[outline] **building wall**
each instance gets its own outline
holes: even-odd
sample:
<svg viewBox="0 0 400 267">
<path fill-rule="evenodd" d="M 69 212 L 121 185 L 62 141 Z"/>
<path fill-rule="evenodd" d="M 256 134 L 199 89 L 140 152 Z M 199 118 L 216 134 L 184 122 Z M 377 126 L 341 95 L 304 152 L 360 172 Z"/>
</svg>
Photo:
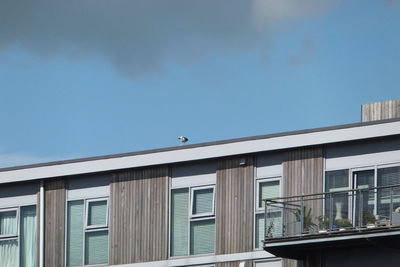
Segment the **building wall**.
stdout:
<svg viewBox="0 0 400 267">
<path fill-rule="evenodd" d="M 391 101 L 387 101 L 367 104 L 362 105 L 362 121 L 364 122 L 380 120 L 398 118 L 400 118 L 400 100 L 389 100 Z"/>
</svg>

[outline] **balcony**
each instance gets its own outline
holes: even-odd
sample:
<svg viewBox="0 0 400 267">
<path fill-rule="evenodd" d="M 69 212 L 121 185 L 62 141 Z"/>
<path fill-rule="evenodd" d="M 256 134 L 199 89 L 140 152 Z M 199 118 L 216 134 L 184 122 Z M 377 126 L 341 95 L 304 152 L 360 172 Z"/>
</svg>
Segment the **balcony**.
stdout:
<svg viewBox="0 0 400 267">
<path fill-rule="evenodd" d="M 302 259 L 313 251 L 336 247 L 347 248 L 376 245 L 400 248 L 400 238 L 400 185 L 393 185 L 380 187 L 360 188 L 351 190 L 269 199 L 265 199 L 264 230 L 265 235 L 264 250 L 280 257 L 296 259 Z"/>
</svg>

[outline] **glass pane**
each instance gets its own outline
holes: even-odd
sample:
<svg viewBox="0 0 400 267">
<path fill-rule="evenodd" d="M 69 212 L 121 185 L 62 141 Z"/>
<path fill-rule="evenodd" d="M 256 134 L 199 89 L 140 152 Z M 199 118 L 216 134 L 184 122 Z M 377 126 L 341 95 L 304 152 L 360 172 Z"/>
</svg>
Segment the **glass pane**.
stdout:
<svg viewBox="0 0 400 267">
<path fill-rule="evenodd" d="M 101 231 L 87 232 L 86 235 L 86 244 L 85 249 L 86 253 L 85 260 L 85 264 L 104 264 L 108 263 L 108 232 L 106 229 L 105 231 Z"/>
<path fill-rule="evenodd" d="M 337 193 L 338 191 L 349 190 L 349 183 L 348 185 L 349 177 L 348 170 L 338 170 L 336 171 L 330 171 L 326 172 L 326 176 L 325 191 L 334 193 L 330 196 L 331 195 L 326 195 L 325 204 L 325 213 L 328 217 L 332 216 L 332 219 L 338 223 L 338 225 L 343 225 L 348 222 L 349 216 L 349 196 L 347 192 L 343 193 Z M 333 223 L 333 224 L 335 228 L 335 223 Z"/>
<path fill-rule="evenodd" d="M 20 225 L 21 223 L 20 232 L 20 255 L 21 267 L 36 267 L 36 256 L 37 238 L 36 229 L 37 231 L 36 223 L 37 219 L 36 218 L 36 206 L 27 206 L 21 208 L 21 220 Z"/>
<path fill-rule="evenodd" d="M 400 224 L 397 218 L 399 218 L 400 214 L 400 187 L 394 187 L 393 189 L 387 188 L 383 189 L 379 189 L 377 193 L 378 197 L 378 201 L 377 214 L 386 219 L 390 218 L 390 213 L 392 213 L 393 221 L 391 221 L 395 224 Z M 377 176 L 377 186 L 387 186 L 400 184 L 400 167 L 390 167 L 388 168 L 378 169 Z M 393 209 L 394 210 L 390 211 L 390 205 L 391 201 L 393 204 Z"/>
<path fill-rule="evenodd" d="M 263 199 L 272 198 L 276 198 L 280 196 L 280 190 L 279 181 L 267 181 L 263 182 L 260 182 L 259 185 L 259 207 L 264 207 L 265 205 L 264 201 L 262 201 Z"/>
<path fill-rule="evenodd" d="M 190 235 L 191 235 L 190 246 L 190 255 L 197 254 L 201 254 L 214 253 L 215 249 L 215 219 L 211 219 L 207 220 L 195 221 L 191 222 Z"/>
<path fill-rule="evenodd" d="M 375 221 L 374 212 L 375 200 L 375 194 L 373 190 L 368 190 L 368 188 L 374 187 L 374 178 L 375 170 L 366 170 L 364 171 L 358 171 L 353 173 L 355 184 L 357 189 L 364 189 L 356 192 L 355 201 L 356 201 L 355 206 L 355 225 L 360 225 L 360 226 L 372 223 L 372 225 Z"/>
<path fill-rule="evenodd" d="M 188 221 L 189 195 L 187 187 L 186 189 L 182 189 L 172 190 L 171 201 L 171 256 L 181 256 L 188 255 Z"/>
<path fill-rule="evenodd" d="M 0 241 L 0 252 L 1 266 L 4 267 L 18 267 L 18 241 L 16 240 L 3 240 L 5 241 Z"/>
<path fill-rule="evenodd" d="M 0 212 L 0 234 L 1 236 L 6 235 L 4 236 L 11 235 L 17 235 L 17 225 L 16 210 L 12 210 L 14 211 L 10 211 Z"/>
<path fill-rule="evenodd" d="M 209 188 L 205 189 L 193 190 L 193 215 L 198 214 L 208 214 L 212 213 L 213 209 L 213 188 Z"/>
<path fill-rule="evenodd" d="M 270 238 L 274 237 L 278 237 L 282 236 L 282 216 L 280 211 L 276 211 L 268 213 L 267 224 L 267 233 Z M 265 225 L 264 223 L 265 219 L 264 214 L 256 214 L 256 220 L 255 241 L 255 247 L 258 248 L 262 248 L 263 246 L 263 241 L 265 238 L 264 233 Z"/>
<path fill-rule="evenodd" d="M 68 202 L 67 227 L 67 266 L 83 266 L 83 245 L 84 223 L 84 200 L 79 200 L 77 201 L 72 201 Z"/>
<path fill-rule="evenodd" d="M 101 201 L 94 201 L 88 202 L 88 226 L 106 226 L 107 224 L 107 200 L 103 200 Z"/>
</svg>

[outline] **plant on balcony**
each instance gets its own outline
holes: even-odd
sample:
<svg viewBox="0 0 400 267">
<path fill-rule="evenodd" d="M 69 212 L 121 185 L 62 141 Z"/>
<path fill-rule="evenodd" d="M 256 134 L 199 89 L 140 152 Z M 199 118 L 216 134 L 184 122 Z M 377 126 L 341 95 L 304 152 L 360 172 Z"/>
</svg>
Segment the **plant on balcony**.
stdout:
<svg viewBox="0 0 400 267">
<path fill-rule="evenodd" d="M 296 219 L 297 222 L 301 222 L 302 214 L 303 214 L 303 227 L 302 231 L 305 233 L 309 232 L 313 232 L 317 226 L 314 222 L 313 224 L 312 210 L 311 208 L 303 207 L 303 213 L 299 207 L 294 212 Z"/>
<path fill-rule="evenodd" d="M 344 228 L 353 227 L 352 222 L 351 224 L 350 220 L 346 219 L 338 219 L 334 221 L 334 225 L 337 227 Z"/>
<path fill-rule="evenodd" d="M 268 238 L 272 238 L 273 237 L 274 227 L 274 223 L 272 220 L 268 226 L 267 231 L 266 237 L 267 236 Z"/>
<path fill-rule="evenodd" d="M 367 211 L 364 211 L 363 214 L 363 224 L 366 225 L 375 225 L 376 220 L 375 216 L 371 213 Z"/>
<path fill-rule="evenodd" d="M 329 216 L 325 215 L 326 216 L 319 216 L 317 217 L 319 230 L 328 230 L 330 226 L 330 223 Z"/>
</svg>

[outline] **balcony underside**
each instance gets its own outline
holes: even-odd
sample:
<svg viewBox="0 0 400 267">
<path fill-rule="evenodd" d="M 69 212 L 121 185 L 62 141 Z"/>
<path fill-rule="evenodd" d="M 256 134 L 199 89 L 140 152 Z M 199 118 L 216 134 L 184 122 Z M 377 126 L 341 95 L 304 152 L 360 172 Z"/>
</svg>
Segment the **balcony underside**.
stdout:
<svg viewBox="0 0 400 267">
<path fill-rule="evenodd" d="M 384 227 L 356 229 L 341 231 L 332 231 L 327 233 L 309 234 L 298 236 L 294 236 L 268 239 L 268 241 L 264 243 L 264 250 L 277 256 L 284 258 L 297 259 L 301 260 L 306 258 L 308 254 L 311 255 L 323 250 L 337 248 L 348 248 L 364 246 L 376 246 L 400 249 L 400 226 L 395 227 Z"/>
</svg>

